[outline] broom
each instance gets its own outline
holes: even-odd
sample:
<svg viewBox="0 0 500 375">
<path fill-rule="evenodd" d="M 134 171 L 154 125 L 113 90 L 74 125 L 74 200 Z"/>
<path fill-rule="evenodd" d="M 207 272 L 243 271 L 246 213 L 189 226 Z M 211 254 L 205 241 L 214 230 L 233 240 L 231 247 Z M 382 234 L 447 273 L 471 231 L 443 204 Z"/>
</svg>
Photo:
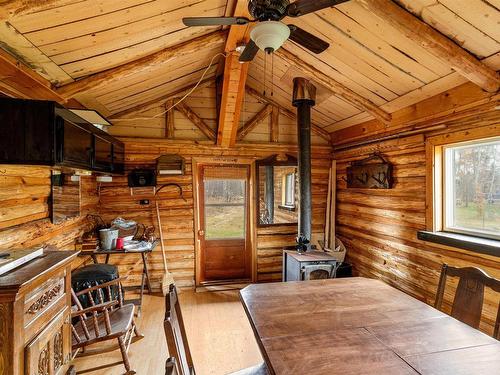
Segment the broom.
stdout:
<svg viewBox="0 0 500 375">
<path fill-rule="evenodd" d="M 174 283 L 174 279 L 172 274 L 168 270 L 167 265 L 166 254 L 164 244 L 164 239 L 162 229 L 160 214 L 158 202 L 156 199 L 155 201 L 157 218 L 160 237 L 160 241 L 162 253 L 164 269 L 164 273 L 163 278 L 161 282 L 161 286 L 163 295 L 166 296 L 169 292 L 169 285 Z"/>
</svg>

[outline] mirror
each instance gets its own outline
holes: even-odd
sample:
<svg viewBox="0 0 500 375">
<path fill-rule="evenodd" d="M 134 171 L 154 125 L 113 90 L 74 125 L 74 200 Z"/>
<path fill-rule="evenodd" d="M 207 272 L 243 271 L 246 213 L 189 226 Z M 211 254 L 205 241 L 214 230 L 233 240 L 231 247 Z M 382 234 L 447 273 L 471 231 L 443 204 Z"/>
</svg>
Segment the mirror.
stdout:
<svg viewBox="0 0 500 375">
<path fill-rule="evenodd" d="M 258 225 L 262 226 L 292 224 L 297 224 L 298 218 L 298 207 L 299 201 L 297 171 L 297 160 L 293 156 L 285 155 L 276 155 L 269 158 L 262 160 L 256 162 L 257 172 L 257 195 Z"/>
<path fill-rule="evenodd" d="M 52 223 L 59 224 L 71 218 L 80 216 L 81 206 L 80 176 L 61 173 L 57 171 L 53 171 L 51 180 L 52 190 Z"/>
</svg>

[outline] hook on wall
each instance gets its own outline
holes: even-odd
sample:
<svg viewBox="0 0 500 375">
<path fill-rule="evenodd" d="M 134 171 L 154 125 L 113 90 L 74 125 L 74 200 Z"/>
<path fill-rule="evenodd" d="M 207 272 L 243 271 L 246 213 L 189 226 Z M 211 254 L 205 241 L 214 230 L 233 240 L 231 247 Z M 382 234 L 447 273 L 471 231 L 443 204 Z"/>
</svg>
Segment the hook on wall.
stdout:
<svg viewBox="0 0 500 375">
<path fill-rule="evenodd" d="M 154 195 L 156 196 L 161 190 L 167 187 L 172 186 L 176 187 L 178 188 L 180 197 L 186 202 L 188 202 L 187 201 L 183 194 L 183 190 L 181 186 L 179 184 L 175 183 L 166 183 L 168 184 L 161 185 L 156 191 Z"/>
</svg>

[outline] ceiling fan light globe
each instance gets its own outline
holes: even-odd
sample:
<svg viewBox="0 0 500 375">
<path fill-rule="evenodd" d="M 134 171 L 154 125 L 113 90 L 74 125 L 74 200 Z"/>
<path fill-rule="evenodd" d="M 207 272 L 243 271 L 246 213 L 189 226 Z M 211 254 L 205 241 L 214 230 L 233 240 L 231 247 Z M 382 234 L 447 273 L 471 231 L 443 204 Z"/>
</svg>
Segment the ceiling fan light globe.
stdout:
<svg viewBox="0 0 500 375">
<path fill-rule="evenodd" d="M 257 24 L 252 30 L 250 34 L 251 38 L 259 48 L 264 51 L 272 49 L 274 51 L 280 48 L 289 37 L 290 35 L 290 31 L 289 27 L 281 22 L 275 21 L 265 21 Z"/>
</svg>

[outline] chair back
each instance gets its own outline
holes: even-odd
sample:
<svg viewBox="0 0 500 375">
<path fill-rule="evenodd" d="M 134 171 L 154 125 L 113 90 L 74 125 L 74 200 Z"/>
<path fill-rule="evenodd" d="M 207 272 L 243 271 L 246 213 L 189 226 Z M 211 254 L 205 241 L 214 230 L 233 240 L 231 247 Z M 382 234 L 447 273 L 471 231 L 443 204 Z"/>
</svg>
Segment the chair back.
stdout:
<svg viewBox="0 0 500 375">
<path fill-rule="evenodd" d="M 80 347 L 93 342 L 105 339 L 112 334 L 112 327 L 110 319 L 110 313 L 123 306 L 123 298 L 121 290 L 121 282 L 126 278 L 118 278 L 111 281 L 94 286 L 78 292 L 71 289 L 72 300 L 73 306 L 71 315 L 73 320 L 72 333 L 76 347 Z M 85 300 L 89 307 L 83 307 L 80 299 Z"/>
<path fill-rule="evenodd" d="M 164 329 L 169 353 L 174 359 L 175 372 L 171 372 L 174 374 L 185 375 L 195 375 L 194 366 L 189 348 L 184 324 L 176 288 L 174 284 L 170 284 L 169 288 L 169 292 L 166 297 L 166 310 L 164 324 Z"/>
<path fill-rule="evenodd" d="M 165 375 L 179 375 L 177 371 L 177 365 L 174 357 L 171 357 L 167 359 L 165 367 Z"/>
<path fill-rule="evenodd" d="M 481 320 L 482 311 L 484 299 L 484 290 L 485 286 L 490 288 L 497 292 L 500 292 L 500 280 L 491 277 L 482 270 L 474 267 L 457 268 L 443 264 L 436 297 L 435 308 L 441 309 L 446 285 L 447 276 L 458 277 L 459 281 L 452 307 L 451 316 L 475 328 L 478 328 Z M 500 340 L 500 303 L 499 305 L 495 325 L 493 337 Z"/>
</svg>

